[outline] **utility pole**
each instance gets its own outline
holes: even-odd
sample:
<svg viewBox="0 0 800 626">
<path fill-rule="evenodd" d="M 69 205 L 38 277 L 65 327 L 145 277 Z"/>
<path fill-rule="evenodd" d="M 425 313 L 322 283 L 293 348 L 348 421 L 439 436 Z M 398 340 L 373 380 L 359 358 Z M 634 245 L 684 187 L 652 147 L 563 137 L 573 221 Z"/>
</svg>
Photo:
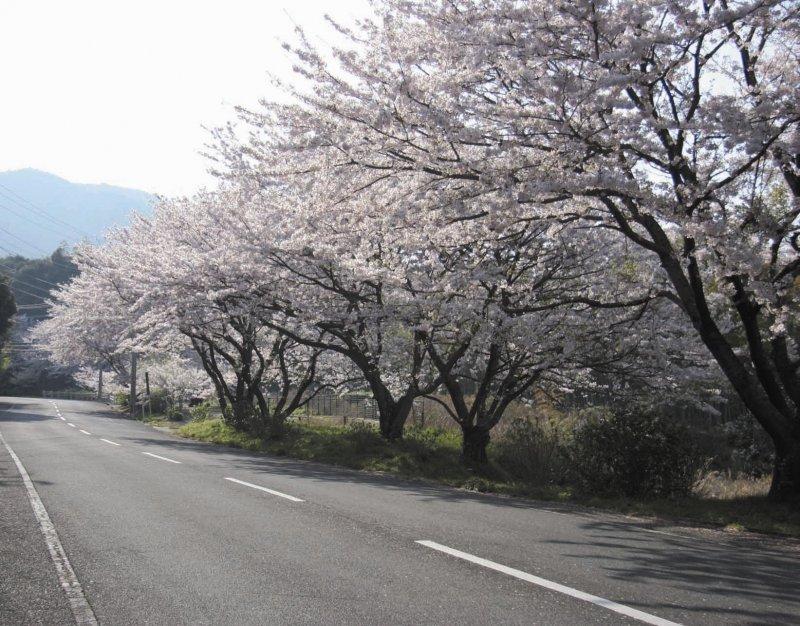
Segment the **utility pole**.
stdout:
<svg viewBox="0 0 800 626">
<path fill-rule="evenodd" d="M 102 401 L 103 391 L 103 371 L 104 370 L 100 369 L 98 375 L 98 388 L 97 397 L 98 401 Z"/>
<path fill-rule="evenodd" d="M 133 351 L 131 354 L 131 364 L 130 396 L 129 402 L 130 406 L 130 415 L 132 419 L 136 419 L 136 403 L 137 391 L 136 386 L 137 380 L 137 354 Z"/>
</svg>

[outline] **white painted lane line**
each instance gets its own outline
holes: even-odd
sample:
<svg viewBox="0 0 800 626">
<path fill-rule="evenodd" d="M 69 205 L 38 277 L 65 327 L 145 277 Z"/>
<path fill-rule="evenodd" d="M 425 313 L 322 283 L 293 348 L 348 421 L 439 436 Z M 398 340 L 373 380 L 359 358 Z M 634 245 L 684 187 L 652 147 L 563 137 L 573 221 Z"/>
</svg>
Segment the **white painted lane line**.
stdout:
<svg viewBox="0 0 800 626">
<path fill-rule="evenodd" d="M 121 444 L 105 439 L 101 438 L 100 440 L 111 445 L 117 446 L 121 446 Z"/>
<path fill-rule="evenodd" d="M 304 502 L 304 500 L 284 493 L 261 486 L 229 477 L 225 477 L 225 480 L 246 486 L 277 496 L 287 499 L 294 502 Z"/>
<path fill-rule="evenodd" d="M 72 423 L 68 423 L 68 426 L 75 428 L 76 428 L 76 425 Z"/>
<path fill-rule="evenodd" d="M 41 528 L 49 552 L 56 569 L 60 584 L 68 600 L 76 624 L 97 626 L 97 620 L 84 594 L 81 586 L 64 550 L 56 530 L 25 468 L 18 457 L 0 434 L 0 440 L 8 451 L 20 474 L 27 491 L 32 508 Z"/>
<path fill-rule="evenodd" d="M 91 433 L 85 430 L 81 429 L 80 428 L 80 432 L 87 435 L 91 435 Z"/>
<path fill-rule="evenodd" d="M 147 452 L 142 452 L 142 454 L 155 458 L 176 464 L 180 464 L 181 462 L 176 460 L 170 459 L 166 457 L 161 456 Z"/>
<path fill-rule="evenodd" d="M 60 415 L 58 416 L 62 421 L 66 421 L 64 417 Z"/>
<path fill-rule="evenodd" d="M 417 540 L 418 544 L 505 574 L 550 590 L 558 592 L 602 607 L 615 612 L 655 626 L 681 626 L 676 623 L 638 610 L 601 597 L 595 596 L 561 584 L 512 568 L 427 540 Z"/>
</svg>

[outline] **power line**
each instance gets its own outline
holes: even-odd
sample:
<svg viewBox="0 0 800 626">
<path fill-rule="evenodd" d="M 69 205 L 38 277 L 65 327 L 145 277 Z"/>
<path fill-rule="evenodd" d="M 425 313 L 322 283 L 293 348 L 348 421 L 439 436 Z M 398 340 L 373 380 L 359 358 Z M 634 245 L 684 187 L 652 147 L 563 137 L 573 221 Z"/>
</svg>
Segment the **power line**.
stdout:
<svg viewBox="0 0 800 626">
<path fill-rule="evenodd" d="M 40 306 L 44 306 L 47 304 L 46 300 L 49 295 L 48 293 L 48 296 L 44 296 L 28 292 L 22 289 L 17 288 L 17 291 L 24 294 L 34 298 L 40 299 L 42 301 L 42 305 Z"/>
<path fill-rule="evenodd" d="M 0 263 L 0 268 L 12 273 L 8 275 L 12 282 L 18 282 L 24 285 L 37 289 L 42 289 L 44 288 L 27 283 L 15 275 L 19 270 L 7 265 Z M 59 284 L 53 283 L 37 277 L 33 276 L 32 279 L 39 281 L 43 283 L 52 287 L 59 288 L 63 286 L 63 283 Z"/>
<path fill-rule="evenodd" d="M 4 204 L 0 204 L 0 208 L 5 210 L 18 217 L 32 224 L 38 228 L 42 228 L 58 235 L 62 235 L 64 233 L 51 226 L 37 222 L 28 216 Z M 3 194 L 0 190 L 0 196 L 7 197 Z"/>
<path fill-rule="evenodd" d="M 0 226 L 0 232 L 4 232 L 9 236 L 25 245 L 46 255 L 48 254 L 47 252 L 35 245 L 30 243 L 19 237 L 10 231 Z"/>
<path fill-rule="evenodd" d="M 26 261 L 30 261 L 45 260 L 50 263 L 57 267 L 68 270 L 72 271 L 76 271 L 77 269 L 74 265 L 70 266 L 54 261 L 49 255 L 48 257 L 46 252 L 44 257 L 36 259 L 29 259 L 21 255 L 17 252 L 15 252 L 4 246 L 0 245 L 0 250 L 2 250 L 13 257 L 18 256 L 26 259 Z M 19 239 L 18 237 L 14 236 L 15 238 Z"/>
<path fill-rule="evenodd" d="M 19 206 L 33 211 L 42 217 L 62 227 L 66 227 L 71 229 L 82 236 L 92 237 L 90 234 L 76 227 L 69 223 L 51 215 L 44 209 L 38 206 L 3 184 L 0 184 L 0 188 L 9 193 L 0 192 L 0 195 L 9 199 Z M 7 194 L 11 194 L 12 198 Z M 22 202 L 26 203 L 23 206 Z"/>
<path fill-rule="evenodd" d="M 6 284 L 8 284 L 9 288 L 14 289 L 16 284 L 19 284 L 28 287 L 32 289 L 40 290 L 45 293 L 49 296 L 52 290 L 35 285 L 14 277 L 13 275 L 9 275 L 10 282 Z M 7 266 L 0 264 L 0 268 L 7 268 Z M 58 284 L 53 286 L 58 287 Z"/>
<path fill-rule="evenodd" d="M 11 283 L 8 284 L 8 287 L 13 291 L 16 284 L 18 284 L 31 289 L 41 290 L 41 293 L 44 295 L 49 296 L 51 292 L 41 287 L 35 286 L 25 282 L 12 279 Z"/>
</svg>

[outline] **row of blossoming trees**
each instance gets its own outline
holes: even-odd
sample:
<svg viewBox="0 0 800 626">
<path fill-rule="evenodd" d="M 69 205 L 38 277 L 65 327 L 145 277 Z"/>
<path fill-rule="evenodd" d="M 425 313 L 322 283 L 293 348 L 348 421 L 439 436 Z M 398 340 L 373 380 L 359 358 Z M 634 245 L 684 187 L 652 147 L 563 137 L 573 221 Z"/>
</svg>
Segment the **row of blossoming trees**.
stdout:
<svg viewBox="0 0 800 626">
<path fill-rule="evenodd" d="M 385 0 L 376 7 L 376 17 L 349 28 L 337 25 L 343 46 L 322 52 L 301 36 L 295 48 L 297 80 L 257 110 L 240 109 L 237 123 L 217 131 L 210 152 L 221 182 L 218 190 L 158 204 L 153 216 L 111 234 L 106 244 L 78 251 L 82 275 L 60 293 L 51 318 L 37 333 L 56 358 L 108 363 L 123 374 L 126 351 L 195 350 L 231 423 L 279 437 L 286 417 L 322 386 L 368 388 L 378 407 L 382 435 L 400 438 L 415 397 L 428 396 L 443 404 L 463 431 L 465 457 L 482 461 L 490 433 L 510 403 L 541 390 L 561 393 L 602 383 L 620 395 L 653 388 L 694 395 L 705 373 L 725 380 L 771 437 L 777 450 L 772 492 L 776 497 L 800 493 L 800 354 L 798 350 L 798 293 L 800 289 L 800 3 L 768 0 L 514 2 L 507 0 Z"/>
</svg>

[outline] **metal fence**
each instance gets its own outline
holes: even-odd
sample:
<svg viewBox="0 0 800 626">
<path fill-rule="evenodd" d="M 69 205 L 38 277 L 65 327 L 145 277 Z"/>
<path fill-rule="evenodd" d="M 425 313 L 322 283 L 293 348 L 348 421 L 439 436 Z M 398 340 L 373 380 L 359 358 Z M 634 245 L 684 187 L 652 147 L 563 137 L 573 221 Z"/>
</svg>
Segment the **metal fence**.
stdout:
<svg viewBox="0 0 800 626">
<path fill-rule="evenodd" d="M 300 411 L 298 417 L 321 416 L 340 418 L 345 422 L 349 419 L 375 420 L 379 419 L 377 404 L 371 396 L 353 394 L 340 396 L 332 394 L 319 394 L 310 400 Z M 415 399 L 409 419 L 412 423 L 424 426 L 433 420 L 432 425 L 446 424 L 450 421 L 439 404 L 424 397 L 420 397 Z"/>
<path fill-rule="evenodd" d="M 42 398 L 53 399 L 78 400 L 92 401 L 90 400 L 98 400 L 106 402 L 110 402 L 111 398 L 110 394 L 103 394 L 100 396 L 95 392 L 87 391 L 60 390 L 62 391 L 42 391 Z"/>
<path fill-rule="evenodd" d="M 344 419 L 354 419 L 377 420 L 378 416 L 377 406 L 374 400 L 370 397 L 358 395 L 348 395 L 338 396 L 331 394 L 319 394 L 311 399 L 300 412 L 306 416 L 323 416 L 340 417 Z"/>
</svg>

